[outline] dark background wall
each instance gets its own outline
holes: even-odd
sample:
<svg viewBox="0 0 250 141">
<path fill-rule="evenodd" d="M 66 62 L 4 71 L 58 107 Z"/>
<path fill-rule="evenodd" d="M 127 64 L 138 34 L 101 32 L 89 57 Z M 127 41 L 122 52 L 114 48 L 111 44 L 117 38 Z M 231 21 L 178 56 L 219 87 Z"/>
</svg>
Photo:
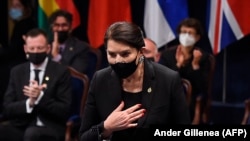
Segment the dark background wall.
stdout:
<svg viewBox="0 0 250 141">
<path fill-rule="evenodd" d="M 214 78 L 213 85 L 213 99 L 218 101 L 222 101 L 223 81 L 223 73 L 226 74 L 226 95 L 227 93 L 226 102 L 232 102 L 236 100 L 238 102 L 242 102 L 244 99 L 249 97 L 250 89 L 250 77 L 249 73 L 250 67 L 250 53 L 248 49 L 250 45 L 250 36 L 248 35 L 242 39 L 228 46 L 227 49 L 216 55 L 216 65 Z M 80 39 L 88 42 L 87 31 L 88 8 L 89 0 L 74 0 L 75 3 L 79 11 L 81 18 L 81 25 L 73 31 L 73 34 L 77 36 Z M 188 0 L 189 12 L 190 17 L 196 18 L 200 20 L 205 30 L 206 16 L 206 6 L 207 0 Z M 7 47 L 8 41 L 8 32 L 7 1 L 1 0 L 0 5 L 1 10 L 0 15 L 1 20 L 0 25 L 0 43 L 5 47 Z M 137 24 L 144 30 L 143 25 L 144 6 L 145 0 L 131 0 L 132 14 L 133 22 Z M 211 53 L 211 47 L 208 38 L 205 33 L 205 35 L 198 44 L 201 48 Z M 169 43 L 170 45 L 178 42 L 178 40 L 173 40 L 175 41 Z M 223 66 L 226 61 L 226 69 L 223 69 Z M 223 58 L 226 53 L 226 59 Z M 245 14 L 250 14 L 248 13 L 242 13 Z"/>
<path fill-rule="evenodd" d="M 0 1 L 0 8 L 2 12 L 0 12 L 0 20 L 1 18 L 0 27 L 0 44 L 2 44 L 4 46 L 8 45 L 7 44 L 8 38 L 7 34 L 8 36 L 7 32 L 8 34 L 8 27 L 7 29 L 8 25 L 7 27 L 8 22 L 7 11 L 8 1 L 4 0 L 5 1 Z"/>
<path fill-rule="evenodd" d="M 250 53 L 248 49 L 250 45 L 250 34 L 240 40 L 228 46 L 225 50 L 220 52 L 216 57 L 216 64 L 213 85 L 213 99 L 217 101 L 222 101 L 223 93 L 223 81 L 226 80 L 226 102 L 243 102 L 245 98 L 249 98 L 250 90 L 250 74 L 249 76 L 250 65 L 246 65 L 250 63 Z M 200 20 L 203 26 L 204 31 L 206 27 L 206 22 L 207 0 L 188 0 L 189 13 L 190 17 L 196 18 Z M 74 32 L 77 36 L 83 40 L 88 41 L 86 32 L 87 26 L 88 1 L 75 0 L 81 14 L 82 20 L 82 25 Z M 130 0 L 131 2 L 132 14 L 133 22 L 140 26 L 144 30 L 143 24 L 144 10 L 144 6 L 145 0 Z M 203 36 L 197 45 L 208 52 L 212 53 L 211 47 L 207 36 L 206 31 L 204 36 Z M 178 42 L 177 39 L 169 43 L 169 45 L 174 44 Z M 223 74 L 227 74 L 225 78 L 223 78 Z M 223 68 L 224 63 L 226 63 L 226 67 Z M 223 57 L 226 53 L 226 58 Z"/>
</svg>

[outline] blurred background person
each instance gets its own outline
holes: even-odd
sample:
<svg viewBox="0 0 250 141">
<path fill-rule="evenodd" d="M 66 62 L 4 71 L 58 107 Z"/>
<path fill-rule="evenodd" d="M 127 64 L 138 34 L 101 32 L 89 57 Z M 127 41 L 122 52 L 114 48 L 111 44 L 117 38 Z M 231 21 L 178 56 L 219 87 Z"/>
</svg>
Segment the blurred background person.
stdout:
<svg viewBox="0 0 250 141">
<path fill-rule="evenodd" d="M 64 140 L 65 134 L 66 122 L 69 116 L 72 92 L 71 87 L 71 77 L 68 68 L 51 60 L 48 56 L 51 49 L 47 39 L 47 34 L 43 31 L 39 29 L 31 29 L 26 35 L 26 44 L 24 45 L 24 49 L 29 61 L 15 66 L 11 71 L 9 83 L 4 98 L 4 106 L 3 114 L 5 121 L 0 126 L 0 141 L 60 141 Z"/>
<path fill-rule="evenodd" d="M 11 67 L 24 62 L 27 61 L 25 53 L 23 49 L 24 42 L 23 37 L 29 30 L 37 26 L 34 18 L 33 17 L 33 9 L 31 0 L 11 0 L 10 5 L 9 12 L 9 16 L 12 21 L 13 21 L 14 25 L 11 35 L 9 44 L 9 48 L 8 48 L 10 56 L 11 63 Z"/>
<path fill-rule="evenodd" d="M 145 57 L 155 62 L 159 62 L 160 56 L 160 52 L 159 52 L 156 44 L 152 39 L 148 38 L 144 38 L 145 45 L 142 49 L 142 51 Z"/>
<path fill-rule="evenodd" d="M 160 63 L 176 71 L 178 71 L 182 78 L 184 78 L 190 81 L 192 86 L 192 96 L 190 109 L 191 113 L 193 116 L 195 99 L 198 95 L 202 95 L 204 99 L 206 99 L 208 87 L 208 76 L 210 68 L 210 63 L 208 58 L 210 54 L 206 52 L 199 47 L 196 46 L 196 44 L 200 39 L 203 34 L 203 30 L 201 25 L 199 21 L 197 19 L 191 18 L 187 18 L 180 22 L 179 27 L 178 25 L 177 31 L 179 35 L 179 44 L 177 45 L 166 48 L 161 54 Z"/>
<path fill-rule="evenodd" d="M 55 10 L 57 11 L 53 12 L 49 18 L 49 23 L 50 23 L 53 34 L 52 49 L 51 54 L 53 61 L 55 61 L 63 64 L 69 66 L 73 67 L 73 68 L 82 73 L 86 73 L 87 69 L 88 59 L 88 54 L 90 47 L 88 43 L 82 41 L 71 35 L 72 27 L 72 14 L 67 11 L 63 10 Z"/>
</svg>

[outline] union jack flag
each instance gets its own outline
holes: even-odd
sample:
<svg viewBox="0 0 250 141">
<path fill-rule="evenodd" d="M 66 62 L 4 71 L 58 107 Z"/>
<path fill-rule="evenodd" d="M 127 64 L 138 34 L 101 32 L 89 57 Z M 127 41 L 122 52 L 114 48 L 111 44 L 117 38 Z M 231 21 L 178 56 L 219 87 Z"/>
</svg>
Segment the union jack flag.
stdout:
<svg viewBox="0 0 250 141">
<path fill-rule="evenodd" d="M 250 33 L 250 0 L 208 0 L 208 13 L 207 11 L 208 16 L 207 25 L 208 33 L 208 37 L 210 41 L 212 48 L 214 54 L 217 54 L 228 45 L 235 41 L 240 39 Z"/>
</svg>

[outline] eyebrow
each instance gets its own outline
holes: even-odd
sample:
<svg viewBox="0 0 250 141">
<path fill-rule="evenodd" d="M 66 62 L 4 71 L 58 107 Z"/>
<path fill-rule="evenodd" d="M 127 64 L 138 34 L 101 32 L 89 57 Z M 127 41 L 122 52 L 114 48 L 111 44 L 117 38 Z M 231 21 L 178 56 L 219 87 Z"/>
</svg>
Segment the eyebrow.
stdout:
<svg viewBox="0 0 250 141">
<path fill-rule="evenodd" d="M 123 50 L 125 51 L 118 52 L 118 54 L 123 53 L 128 53 L 132 51 L 128 50 Z M 115 52 L 107 50 L 108 53 L 113 53 L 117 54 L 117 52 Z"/>
</svg>

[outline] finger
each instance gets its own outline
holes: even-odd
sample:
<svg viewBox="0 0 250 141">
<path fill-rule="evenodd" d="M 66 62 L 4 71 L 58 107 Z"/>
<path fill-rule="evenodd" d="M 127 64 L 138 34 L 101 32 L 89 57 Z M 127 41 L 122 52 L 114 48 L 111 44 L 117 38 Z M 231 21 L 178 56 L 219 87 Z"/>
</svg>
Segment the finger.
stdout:
<svg viewBox="0 0 250 141">
<path fill-rule="evenodd" d="M 28 89 L 23 89 L 23 92 L 27 93 L 31 90 Z"/>
<path fill-rule="evenodd" d="M 38 82 L 35 80 L 30 80 L 30 84 L 33 86 L 34 85 L 38 85 Z"/>
<path fill-rule="evenodd" d="M 32 94 L 31 95 L 31 90 L 29 89 L 23 89 L 23 94 L 27 96 L 31 96 Z"/>
<path fill-rule="evenodd" d="M 31 97 L 33 96 L 27 93 L 24 93 L 25 96 Z"/>
<path fill-rule="evenodd" d="M 47 88 L 47 84 L 43 84 L 40 86 L 41 90 L 42 90 Z"/>
<path fill-rule="evenodd" d="M 141 107 L 141 104 L 137 104 L 131 107 L 126 110 L 127 113 L 132 113 L 133 112 L 137 109 Z"/>
<path fill-rule="evenodd" d="M 28 86 L 24 86 L 23 89 L 30 89 L 30 87 Z"/>
<path fill-rule="evenodd" d="M 58 42 L 58 32 L 54 32 L 54 41 L 57 42 Z"/>
<path fill-rule="evenodd" d="M 135 127 L 139 124 L 135 123 L 132 123 L 127 126 L 129 128 Z"/>
<path fill-rule="evenodd" d="M 129 122 L 131 123 L 137 120 L 145 115 L 145 111 L 147 111 L 145 109 L 141 109 L 141 110 L 136 111 L 130 114 L 130 117 Z"/>
<path fill-rule="evenodd" d="M 114 111 L 121 111 L 122 110 L 124 106 L 124 102 L 122 100 L 120 104 Z"/>
<path fill-rule="evenodd" d="M 181 52 L 181 47 L 179 47 L 181 46 L 177 47 L 177 53 L 180 54 Z"/>
</svg>

